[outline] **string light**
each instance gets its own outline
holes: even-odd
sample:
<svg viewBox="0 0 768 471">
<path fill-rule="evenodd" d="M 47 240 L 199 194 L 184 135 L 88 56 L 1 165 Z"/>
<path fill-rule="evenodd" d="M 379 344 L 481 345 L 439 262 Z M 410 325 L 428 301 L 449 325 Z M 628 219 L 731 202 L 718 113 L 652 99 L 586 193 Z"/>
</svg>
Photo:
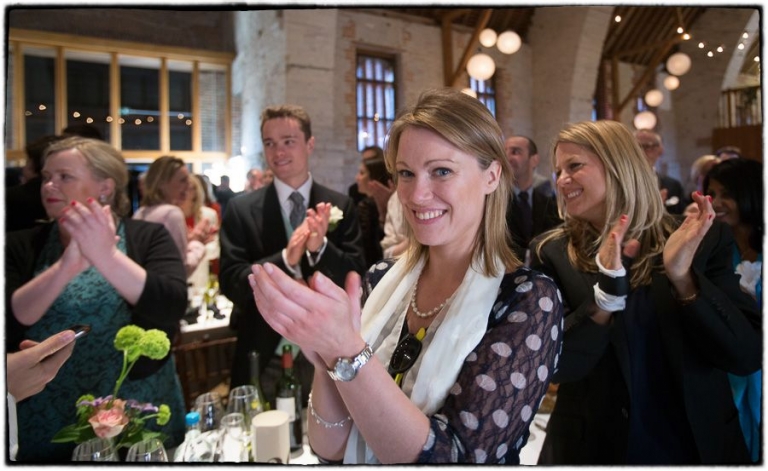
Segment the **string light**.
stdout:
<svg viewBox="0 0 768 471">
<path fill-rule="evenodd" d="M 744 39 L 748 39 L 749 37 L 749 36 L 748 32 L 745 31 L 742 35 L 742 36 Z"/>
<path fill-rule="evenodd" d="M 74 113 L 73 111 L 73 117 L 75 118 L 79 118 L 81 116 L 79 112 L 75 111 Z"/>
<path fill-rule="evenodd" d="M 691 39 L 691 35 L 687 33 L 686 32 L 683 36 L 683 39 L 686 40 L 686 41 Z"/>
<path fill-rule="evenodd" d="M 702 49 L 705 47 L 705 43 L 703 42 L 699 42 L 698 45 L 699 48 Z"/>
<path fill-rule="evenodd" d="M 614 20 L 616 23 L 620 23 L 622 21 L 622 17 L 620 15 L 616 15 L 614 19 Z"/>
<path fill-rule="evenodd" d="M 712 52 L 711 50 L 707 52 L 707 56 L 709 57 L 713 57 L 714 55 L 713 50 Z"/>
<path fill-rule="evenodd" d="M 684 30 L 682 26 L 679 26 L 677 29 L 677 33 L 680 34 L 684 33 Z"/>
<path fill-rule="evenodd" d="M 723 46 L 718 46 L 718 48 L 716 49 L 718 53 L 722 53 L 724 50 Z"/>
<path fill-rule="evenodd" d="M 745 47 L 744 43 L 739 43 L 737 47 L 740 50 L 744 50 L 745 48 Z"/>
</svg>

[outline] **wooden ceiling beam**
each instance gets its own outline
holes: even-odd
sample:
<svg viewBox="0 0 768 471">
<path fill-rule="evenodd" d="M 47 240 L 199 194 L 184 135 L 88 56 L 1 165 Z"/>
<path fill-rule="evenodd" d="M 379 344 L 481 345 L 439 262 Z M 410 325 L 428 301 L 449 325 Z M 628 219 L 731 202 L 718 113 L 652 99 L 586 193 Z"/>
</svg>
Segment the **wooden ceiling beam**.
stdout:
<svg viewBox="0 0 768 471">
<path fill-rule="evenodd" d="M 618 117 L 629 102 L 629 101 L 633 99 L 643 86 L 652 78 L 655 73 L 656 68 L 661 62 L 674 45 L 683 40 L 679 37 L 674 37 L 667 41 L 665 45 L 660 48 L 650 61 L 643 74 L 623 100 L 618 106 L 614 102 L 614 116 Z M 618 70 L 612 71 L 616 74 Z"/>
<path fill-rule="evenodd" d="M 457 66 L 457 67 L 450 80 L 446 81 L 446 86 L 455 87 L 463 72 L 479 40 L 480 33 L 488 25 L 493 9 L 484 9 L 472 35 L 465 49 L 462 57 Z M 446 49 L 452 47 L 452 38 L 450 30 L 446 33 L 445 29 L 450 28 L 450 25 L 446 26 L 445 21 L 442 26 L 443 30 L 443 38 L 444 70 L 451 67 L 452 62 L 452 53 L 450 62 L 446 62 Z M 445 78 L 448 78 L 447 73 Z"/>
</svg>

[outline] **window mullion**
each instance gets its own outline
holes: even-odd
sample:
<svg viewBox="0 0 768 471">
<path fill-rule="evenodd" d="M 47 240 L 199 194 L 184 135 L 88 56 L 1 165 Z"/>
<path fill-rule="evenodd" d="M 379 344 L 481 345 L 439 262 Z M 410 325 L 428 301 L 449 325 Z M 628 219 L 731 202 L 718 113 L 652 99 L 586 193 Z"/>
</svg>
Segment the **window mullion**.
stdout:
<svg viewBox="0 0 768 471">
<path fill-rule="evenodd" d="M 159 105 L 160 113 L 160 149 L 161 153 L 166 154 L 170 152 L 170 117 L 169 112 L 170 106 L 169 102 L 170 98 L 169 89 L 169 73 L 167 63 L 167 58 L 162 57 L 159 78 L 160 101 Z"/>
<path fill-rule="evenodd" d="M 202 152 L 202 121 L 200 105 L 199 72 L 199 61 L 194 61 L 193 66 L 191 82 L 192 99 L 191 102 L 192 124 L 192 148 L 193 152 Z"/>
<path fill-rule="evenodd" d="M 120 92 L 121 87 L 119 58 L 117 52 L 112 52 L 110 63 L 110 115 L 112 118 L 110 125 L 111 144 L 118 149 L 122 149 L 122 129 L 119 122 L 120 116 L 121 99 Z"/>
<path fill-rule="evenodd" d="M 68 113 L 66 101 L 67 93 L 66 61 L 64 54 L 64 47 L 58 46 L 56 50 L 54 81 L 55 85 L 54 102 L 56 112 L 54 118 L 54 124 L 56 132 L 62 130 L 67 126 L 68 120 Z"/>
</svg>

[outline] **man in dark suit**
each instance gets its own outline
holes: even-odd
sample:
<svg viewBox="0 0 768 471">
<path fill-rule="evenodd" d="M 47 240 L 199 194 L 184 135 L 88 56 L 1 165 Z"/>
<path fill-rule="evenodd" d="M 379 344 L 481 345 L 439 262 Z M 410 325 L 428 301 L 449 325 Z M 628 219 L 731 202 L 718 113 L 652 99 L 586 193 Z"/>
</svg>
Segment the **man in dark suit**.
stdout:
<svg viewBox="0 0 768 471">
<path fill-rule="evenodd" d="M 682 214 L 688 203 L 688 198 L 685 194 L 681 182 L 669 176 L 657 174 L 659 181 L 659 186 L 667 211 L 671 214 Z M 662 155 L 664 151 L 662 139 L 658 133 L 648 129 L 640 129 L 635 132 L 635 137 L 638 143 L 644 152 L 650 165 L 656 170 L 655 166 Z"/>
<path fill-rule="evenodd" d="M 232 373 L 231 387 L 249 383 L 248 353 L 252 350 L 259 351 L 262 387 L 268 400 L 273 401 L 275 384 L 281 373 L 280 361 L 276 351 L 281 343 L 281 336 L 268 325 L 256 308 L 248 278 L 253 264 L 271 263 L 296 278 L 307 280 L 318 270 L 342 287 L 349 271 L 364 272 L 361 237 L 356 211 L 350 198 L 314 182 L 308 170 L 308 160 L 314 148 L 315 140 L 311 133 L 310 118 L 299 106 L 284 105 L 265 109 L 261 118 L 261 132 L 267 164 L 275 176 L 272 184 L 230 200 L 221 228 L 221 261 L 220 282 L 221 290 L 234 304 L 238 336 Z M 300 353 L 295 360 L 296 373 L 302 384 L 305 403 L 312 379 L 312 365 Z M 343 210 L 343 217 L 336 226 L 329 224 L 331 205 Z"/>
<path fill-rule="evenodd" d="M 505 148 L 508 160 L 513 170 L 515 182 L 508 207 L 506 216 L 509 233 L 513 242 L 513 249 L 520 260 L 527 263 L 527 250 L 530 240 L 537 235 L 556 226 L 562 222 L 558 214 L 556 198 L 550 180 L 537 174 L 535 170 L 540 160 L 535 143 L 530 138 L 523 136 L 513 136 L 506 139 Z"/>
</svg>

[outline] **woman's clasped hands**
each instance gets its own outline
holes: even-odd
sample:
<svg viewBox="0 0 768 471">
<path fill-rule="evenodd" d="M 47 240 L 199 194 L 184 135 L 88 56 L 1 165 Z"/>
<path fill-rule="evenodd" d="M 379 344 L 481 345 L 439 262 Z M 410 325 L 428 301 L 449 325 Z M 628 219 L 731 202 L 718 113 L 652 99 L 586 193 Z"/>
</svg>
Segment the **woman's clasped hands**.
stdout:
<svg viewBox="0 0 768 471">
<path fill-rule="evenodd" d="M 272 264 L 267 263 L 263 265 L 253 265 L 249 281 L 257 308 L 269 325 L 284 337 L 300 346 L 305 356 L 317 367 L 325 368 L 340 356 L 353 356 L 363 348 L 364 342 L 360 336 L 361 294 L 361 281 L 358 274 L 351 272 L 347 275 L 344 289 L 334 284 L 332 280 L 319 272 L 314 273 L 308 285 L 289 276 Z"/>
<path fill-rule="evenodd" d="M 62 260 L 63 263 L 76 267 L 78 272 L 86 269 L 92 265 L 95 266 L 109 261 L 117 251 L 116 244 L 120 237 L 116 235 L 115 223 L 109 206 L 101 206 L 94 198 L 89 198 L 84 204 L 74 199 L 59 218 L 59 225 L 70 235 L 71 239 L 65 250 Z"/>
</svg>

